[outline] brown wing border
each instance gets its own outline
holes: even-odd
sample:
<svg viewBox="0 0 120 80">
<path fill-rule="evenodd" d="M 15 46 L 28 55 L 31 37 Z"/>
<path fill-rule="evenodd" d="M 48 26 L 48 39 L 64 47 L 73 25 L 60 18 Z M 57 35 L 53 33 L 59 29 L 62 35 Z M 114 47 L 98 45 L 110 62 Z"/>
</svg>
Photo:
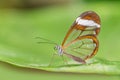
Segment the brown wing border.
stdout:
<svg viewBox="0 0 120 80">
<path fill-rule="evenodd" d="M 94 44 L 95 42 L 96 46 L 92 53 L 84 58 L 84 60 L 86 60 L 93 57 L 94 56 L 95 56 L 98 51 L 99 46 L 99 42 L 96 36 L 94 35 L 84 35 L 86 36 L 81 36 L 77 37 L 77 38 L 66 45 L 61 47 L 63 48 L 64 51 L 65 49 L 66 48 L 71 44 L 79 40 L 86 39 L 92 39 L 93 41 Z M 76 55 L 75 58 L 74 55 L 69 54 L 72 56 L 74 57 L 70 57 L 70 58 L 71 58 L 76 61 Z M 77 62 L 81 62 L 81 59 L 81 58 L 79 58 L 80 61 Z M 64 53 L 70 54 L 66 52 L 65 52 Z M 68 55 L 67 56 L 69 57 Z M 78 58 L 78 57 L 77 56 L 77 58 Z"/>
</svg>

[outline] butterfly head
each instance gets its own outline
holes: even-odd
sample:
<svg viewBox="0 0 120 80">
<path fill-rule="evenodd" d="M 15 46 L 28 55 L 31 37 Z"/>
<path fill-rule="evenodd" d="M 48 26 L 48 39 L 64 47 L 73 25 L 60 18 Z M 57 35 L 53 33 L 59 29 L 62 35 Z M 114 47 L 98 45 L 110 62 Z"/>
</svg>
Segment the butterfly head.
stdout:
<svg viewBox="0 0 120 80">
<path fill-rule="evenodd" d="M 61 46 L 57 45 L 54 47 L 55 52 L 56 50 L 58 54 L 58 55 L 62 55 L 63 54 L 63 50 Z"/>
</svg>

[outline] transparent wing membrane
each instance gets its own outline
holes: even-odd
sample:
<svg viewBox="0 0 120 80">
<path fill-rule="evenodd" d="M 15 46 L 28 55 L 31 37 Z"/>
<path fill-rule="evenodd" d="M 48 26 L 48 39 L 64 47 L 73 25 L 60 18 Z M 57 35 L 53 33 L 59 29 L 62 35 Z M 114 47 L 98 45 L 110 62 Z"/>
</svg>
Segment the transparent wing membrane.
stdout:
<svg viewBox="0 0 120 80">
<path fill-rule="evenodd" d="M 93 56 L 95 54 L 93 54 L 95 50 L 97 50 L 96 46 L 97 48 L 98 46 L 97 41 L 98 40 L 94 37 L 96 41 L 95 42 L 93 38 L 92 40 L 93 37 L 94 36 L 88 38 L 84 38 L 86 37 L 79 39 L 81 38 L 76 39 L 76 40 L 71 42 L 70 44 L 66 45 L 66 49 L 65 47 L 64 51 L 72 55 L 79 57 L 84 60 L 89 57 Z"/>
<path fill-rule="evenodd" d="M 72 41 L 82 34 L 82 32 L 83 31 L 79 30 L 74 29 L 69 36 L 65 42 L 65 44 L 63 45 L 65 45 Z"/>
<path fill-rule="evenodd" d="M 77 37 L 82 36 L 89 35 L 87 34 L 95 35 L 95 31 L 93 30 L 87 30 L 81 31 L 83 30 L 78 30 L 74 29 L 66 40 L 64 44 L 64 46 L 68 44 L 70 42 L 76 39 Z"/>
</svg>

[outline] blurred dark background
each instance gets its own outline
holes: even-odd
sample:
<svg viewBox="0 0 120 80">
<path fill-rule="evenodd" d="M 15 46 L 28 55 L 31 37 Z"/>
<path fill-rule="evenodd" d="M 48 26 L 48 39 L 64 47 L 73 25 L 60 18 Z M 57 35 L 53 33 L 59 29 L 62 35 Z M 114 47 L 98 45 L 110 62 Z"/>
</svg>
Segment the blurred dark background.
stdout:
<svg viewBox="0 0 120 80">
<path fill-rule="evenodd" d="M 39 8 L 48 6 L 57 5 L 65 5 L 75 2 L 83 2 L 88 3 L 103 2 L 109 2 L 107 1 L 112 2 L 120 2 L 119 0 L 1 0 L 0 3 L 0 7 L 3 8 L 19 8 L 23 9 L 28 8 Z"/>
<path fill-rule="evenodd" d="M 0 2 L 0 6 L 3 8 L 19 8 L 23 9 L 28 8 L 39 8 L 53 5 L 62 5 L 60 4 L 65 5 L 72 2 L 74 0 L 1 0 Z"/>
</svg>

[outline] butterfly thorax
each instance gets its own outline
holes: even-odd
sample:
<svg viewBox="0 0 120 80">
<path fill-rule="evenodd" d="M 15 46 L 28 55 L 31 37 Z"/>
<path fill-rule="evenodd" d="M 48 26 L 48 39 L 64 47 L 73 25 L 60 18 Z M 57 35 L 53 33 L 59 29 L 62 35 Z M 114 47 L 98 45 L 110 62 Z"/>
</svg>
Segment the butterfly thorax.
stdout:
<svg viewBox="0 0 120 80">
<path fill-rule="evenodd" d="M 59 56 L 60 54 L 60 57 L 63 53 L 63 50 L 61 46 L 60 45 L 56 45 L 54 48 L 54 50 L 56 50 Z"/>
</svg>

